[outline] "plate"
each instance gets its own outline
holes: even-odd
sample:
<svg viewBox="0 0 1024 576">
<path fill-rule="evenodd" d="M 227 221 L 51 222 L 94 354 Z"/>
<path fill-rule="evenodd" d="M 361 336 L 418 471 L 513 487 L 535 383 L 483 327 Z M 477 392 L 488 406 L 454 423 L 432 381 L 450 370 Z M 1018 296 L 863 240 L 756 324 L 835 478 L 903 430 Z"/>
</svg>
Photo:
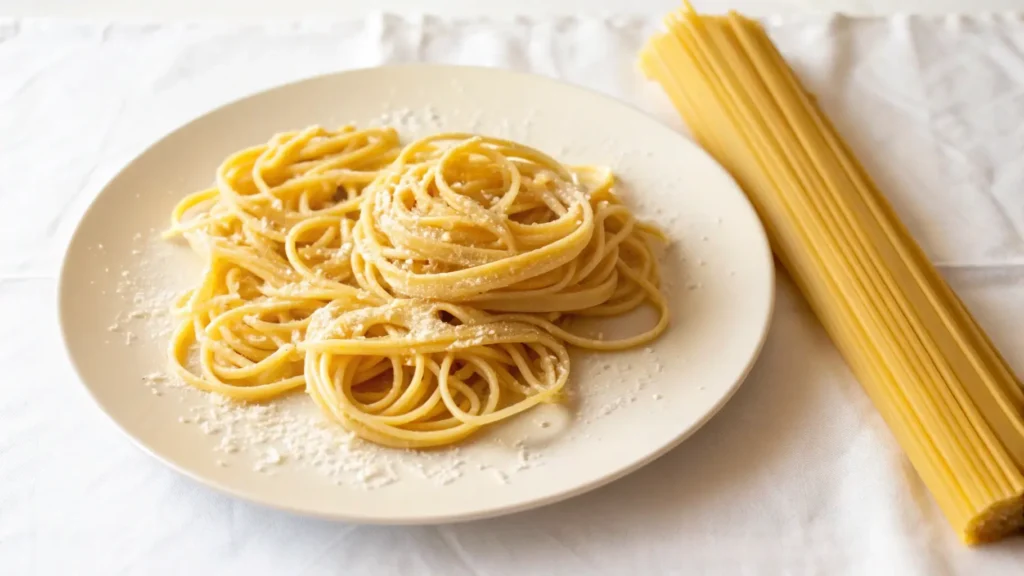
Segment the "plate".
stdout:
<svg viewBox="0 0 1024 576">
<path fill-rule="evenodd" d="M 60 322 L 69 355 L 82 381 L 103 411 L 145 450 L 186 475 L 234 496 L 294 512 L 356 522 L 427 523 L 472 519 L 518 511 L 580 494 L 636 469 L 677 445 L 716 413 L 739 386 L 755 360 L 767 332 L 774 298 L 773 262 L 764 231 L 748 201 L 727 173 L 695 144 L 645 114 L 603 95 L 545 78 L 492 69 L 405 65 L 339 73 L 278 87 L 221 107 L 183 126 L 144 151 L 104 187 L 82 219 L 67 250 L 59 285 Z M 187 247 L 159 239 L 173 205 L 187 193 L 210 184 L 216 167 L 228 153 L 266 141 L 273 133 L 319 124 L 332 127 L 346 123 L 394 125 L 405 140 L 440 131 L 468 131 L 515 139 L 547 152 L 564 162 L 611 165 L 621 180 L 621 196 L 639 215 L 661 226 L 672 240 L 661 255 L 673 326 L 651 347 L 611 354 L 574 353 L 570 399 L 563 405 L 543 405 L 454 448 L 421 452 L 386 450 L 355 440 L 322 418 L 302 392 L 268 405 L 235 405 L 177 384 L 164 376 L 169 304 L 174 295 L 197 280 L 201 262 Z M 641 312 L 602 328 L 612 333 L 652 319 Z"/>
</svg>

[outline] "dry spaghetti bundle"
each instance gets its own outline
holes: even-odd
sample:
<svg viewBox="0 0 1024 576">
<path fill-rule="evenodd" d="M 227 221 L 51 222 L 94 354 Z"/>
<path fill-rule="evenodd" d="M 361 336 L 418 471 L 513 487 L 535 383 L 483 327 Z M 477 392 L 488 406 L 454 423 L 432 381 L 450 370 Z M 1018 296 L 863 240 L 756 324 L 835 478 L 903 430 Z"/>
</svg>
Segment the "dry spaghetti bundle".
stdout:
<svg viewBox="0 0 1024 576">
<path fill-rule="evenodd" d="M 855 158 L 757 23 L 736 14 L 720 17 L 699 16 L 688 6 L 667 18 L 668 31 L 651 39 L 640 57 L 645 74 L 662 85 L 699 142 L 729 170 L 746 191 L 767 227 L 777 254 L 832 337 L 954 528 L 970 543 L 997 539 L 1024 526 L 1024 395 L 1021 385 L 963 304 L 936 271 Z"/>
</svg>

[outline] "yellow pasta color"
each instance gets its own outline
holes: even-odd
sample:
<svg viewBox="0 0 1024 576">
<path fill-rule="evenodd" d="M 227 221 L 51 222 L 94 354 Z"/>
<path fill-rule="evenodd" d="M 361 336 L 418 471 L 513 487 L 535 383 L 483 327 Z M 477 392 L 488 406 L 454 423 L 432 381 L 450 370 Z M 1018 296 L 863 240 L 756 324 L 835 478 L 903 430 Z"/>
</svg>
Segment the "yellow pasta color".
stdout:
<svg viewBox="0 0 1024 576">
<path fill-rule="evenodd" d="M 618 350 L 650 342 L 668 327 L 668 307 L 659 287 L 659 269 L 648 241 L 661 233 L 636 219 L 615 195 L 612 171 L 596 167 L 567 167 L 538 151 L 511 141 L 465 134 L 439 134 L 400 147 L 396 133 L 387 127 L 361 131 L 349 126 L 334 131 L 318 127 L 276 135 L 266 144 L 234 153 L 218 168 L 216 186 L 187 196 L 173 209 L 168 237 L 183 236 L 208 265 L 199 284 L 174 303 L 180 322 L 168 345 L 171 367 L 180 378 L 197 388 L 245 401 L 263 401 L 302 387 L 326 415 L 368 441 L 395 447 L 425 448 L 458 442 L 484 426 L 507 419 L 542 402 L 557 402 L 570 374 L 569 345 L 598 350 Z M 613 341 L 574 334 L 568 324 L 574 316 L 618 316 L 646 303 L 659 311 L 659 321 L 642 333 Z"/>
<path fill-rule="evenodd" d="M 776 253 L 802 291 L 952 525 L 968 544 L 993 540 L 1024 527 L 1024 395 L 1020 383 L 967 310 L 924 255 L 867 174 L 756 22 L 734 13 L 720 17 L 698 16 L 689 5 L 666 18 L 667 31 L 650 39 L 639 58 L 643 71 L 664 88 L 697 140 L 727 168 L 746 191 L 768 229 Z"/>
</svg>

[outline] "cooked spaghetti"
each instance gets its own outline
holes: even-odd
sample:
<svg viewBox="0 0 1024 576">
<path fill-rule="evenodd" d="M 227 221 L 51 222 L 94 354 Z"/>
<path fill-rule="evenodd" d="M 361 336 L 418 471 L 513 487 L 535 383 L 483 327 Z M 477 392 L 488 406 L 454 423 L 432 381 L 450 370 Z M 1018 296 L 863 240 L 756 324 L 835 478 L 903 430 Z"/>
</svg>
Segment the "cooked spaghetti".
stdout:
<svg viewBox="0 0 1024 576">
<path fill-rule="evenodd" d="M 455 443 L 485 425 L 505 419 L 542 402 L 557 401 L 570 373 L 566 344 L 601 350 L 623 349 L 651 341 L 668 327 L 668 307 L 659 287 L 659 268 L 648 241 L 661 236 L 655 228 L 637 221 L 613 192 L 614 178 L 609 169 L 565 166 L 536 150 L 514 142 L 466 134 L 440 134 L 400 147 L 393 129 L 313 128 L 272 137 L 271 142 L 230 155 L 217 171 L 217 186 L 189 195 L 175 208 L 168 236 L 183 235 L 207 263 L 202 281 L 174 305 L 181 321 L 168 349 L 173 370 L 194 387 L 243 400 L 265 400 L 302 386 L 326 414 L 365 439 L 390 446 L 425 447 Z M 645 332 L 613 341 L 573 333 L 573 317 L 619 315 L 647 303 L 658 311 L 659 319 Z"/>
</svg>

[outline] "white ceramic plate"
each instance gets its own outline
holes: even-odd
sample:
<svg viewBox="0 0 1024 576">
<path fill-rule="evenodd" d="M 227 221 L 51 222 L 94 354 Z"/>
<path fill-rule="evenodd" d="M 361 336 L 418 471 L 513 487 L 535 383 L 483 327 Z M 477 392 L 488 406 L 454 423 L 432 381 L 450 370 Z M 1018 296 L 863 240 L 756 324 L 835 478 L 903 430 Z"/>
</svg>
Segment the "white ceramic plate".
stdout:
<svg viewBox="0 0 1024 576">
<path fill-rule="evenodd" d="M 696 145 L 648 116 L 604 96 L 544 78 L 496 70 L 457 67 L 417 66 L 380 68 L 329 75 L 279 87 L 222 107 L 178 129 L 141 154 L 106 185 L 82 220 L 66 254 L 60 287 L 60 315 L 66 346 L 79 375 L 102 409 L 144 449 L 187 475 L 235 496 L 295 512 L 359 522 L 422 523 L 471 519 L 522 510 L 579 494 L 633 471 L 678 444 L 711 417 L 737 389 L 753 363 L 766 334 L 773 303 L 773 263 L 765 235 L 752 207 L 728 175 Z M 335 426 L 323 422 L 309 400 L 301 392 L 269 408 L 218 405 L 211 396 L 164 382 L 167 306 L 172 295 L 198 279 L 199 261 L 186 247 L 159 240 L 174 202 L 190 191 L 211 184 L 215 168 L 228 153 L 267 140 L 271 134 L 316 123 L 331 126 L 349 123 L 389 123 L 399 129 L 404 140 L 438 131 L 470 131 L 512 138 L 547 151 L 566 163 L 610 164 L 621 179 L 623 197 L 638 213 L 663 227 L 673 241 L 662 257 L 672 314 L 672 328 L 650 348 L 606 355 L 575 354 L 570 387 L 575 391 L 567 406 L 542 406 L 455 449 L 418 453 L 389 451 L 350 441 Z M 610 333 L 651 319 L 640 314 L 603 329 Z"/>
</svg>

